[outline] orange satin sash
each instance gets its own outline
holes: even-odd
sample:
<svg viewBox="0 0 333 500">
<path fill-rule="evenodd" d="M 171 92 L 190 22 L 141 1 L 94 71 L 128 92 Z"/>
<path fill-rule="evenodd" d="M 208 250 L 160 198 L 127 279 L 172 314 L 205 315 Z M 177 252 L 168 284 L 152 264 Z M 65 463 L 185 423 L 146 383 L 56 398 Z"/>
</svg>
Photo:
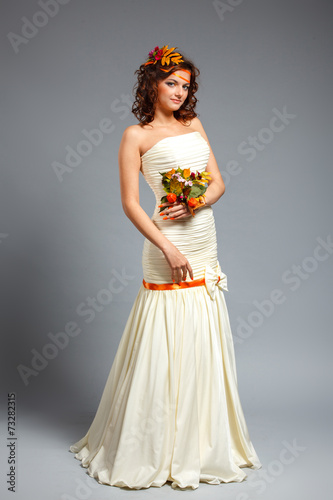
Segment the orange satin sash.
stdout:
<svg viewBox="0 0 333 500">
<path fill-rule="evenodd" d="M 189 281 L 182 281 L 178 284 L 179 283 L 167 283 L 163 284 L 147 283 L 143 278 L 143 286 L 148 289 L 153 290 L 170 290 L 183 289 L 192 287 L 205 285 L 205 278 L 200 278 L 200 279 Z M 217 284 L 220 280 L 219 276 L 218 279 Z"/>
</svg>

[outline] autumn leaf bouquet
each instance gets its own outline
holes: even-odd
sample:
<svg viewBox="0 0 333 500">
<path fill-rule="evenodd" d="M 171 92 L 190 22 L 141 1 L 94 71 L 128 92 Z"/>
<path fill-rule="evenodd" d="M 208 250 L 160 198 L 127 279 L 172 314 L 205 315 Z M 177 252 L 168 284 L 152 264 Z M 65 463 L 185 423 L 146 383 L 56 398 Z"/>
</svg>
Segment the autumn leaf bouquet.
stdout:
<svg viewBox="0 0 333 500">
<path fill-rule="evenodd" d="M 170 203 L 181 203 L 188 207 L 188 208 L 193 217 L 195 214 L 194 210 L 204 205 L 205 205 L 204 193 L 206 192 L 208 186 L 208 182 L 211 178 L 210 173 L 205 171 L 201 172 L 191 172 L 190 168 L 182 169 L 179 167 L 163 173 L 161 171 L 163 189 L 168 194 L 161 198 L 161 203 L 169 202 Z M 161 206 L 160 212 L 166 208 Z"/>
</svg>

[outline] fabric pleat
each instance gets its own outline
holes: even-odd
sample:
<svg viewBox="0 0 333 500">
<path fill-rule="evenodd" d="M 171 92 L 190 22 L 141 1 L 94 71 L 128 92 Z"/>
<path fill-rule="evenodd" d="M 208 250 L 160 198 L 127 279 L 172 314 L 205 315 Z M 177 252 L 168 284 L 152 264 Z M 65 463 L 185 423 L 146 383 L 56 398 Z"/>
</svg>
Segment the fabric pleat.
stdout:
<svg viewBox="0 0 333 500">
<path fill-rule="evenodd" d="M 213 294 L 204 286 L 173 290 L 150 290 L 141 285 L 125 326 L 95 417 L 85 436 L 70 447 L 90 475 L 103 484 L 138 489 L 154 486 L 160 487 L 169 480 L 173 488 L 198 488 L 200 481 L 212 484 L 243 481 L 246 476 L 243 467 L 260 468 L 261 464 L 250 439 L 238 392 L 234 347 L 223 288 L 216 286 Z M 160 173 L 178 166 L 201 171 L 205 169 L 209 155 L 209 146 L 198 131 L 180 136 L 164 138 L 142 156 L 142 172 L 156 195 L 156 204 L 152 220 L 189 260 L 194 272 L 194 280 L 203 277 L 207 268 L 215 269 L 218 265 L 214 215 L 211 207 L 204 207 L 192 218 L 180 221 L 161 221 L 157 209 L 162 193 Z M 170 270 L 163 253 L 145 239 L 142 258 L 144 279 L 150 283 L 170 283 Z"/>
</svg>

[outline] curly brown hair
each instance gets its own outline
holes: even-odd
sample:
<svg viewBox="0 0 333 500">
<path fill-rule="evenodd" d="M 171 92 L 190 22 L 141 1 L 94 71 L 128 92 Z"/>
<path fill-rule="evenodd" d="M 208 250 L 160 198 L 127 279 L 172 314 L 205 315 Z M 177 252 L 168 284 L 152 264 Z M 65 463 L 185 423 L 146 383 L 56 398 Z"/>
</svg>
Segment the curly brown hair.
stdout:
<svg viewBox="0 0 333 500">
<path fill-rule="evenodd" d="M 158 94 L 158 83 L 162 80 L 168 78 L 171 74 L 177 70 L 185 69 L 190 71 L 191 75 L 187 98 L 181 107 L 176 111 L 174 111 L 174 115 L 177 120 L 185 124 L 196 116 L 195 107 L 198 100 L 194 95 L 198 89 L 198 84 L 196 80 L 200 73 L 199 69 L 196 67 L 192 61 L 182 55 L 183 62 L 176 64 L 172 62 L 167 66 L 170 70 L 166 77 L 166 72 L 160 69 L 167 67 L 161 65 L 161 59 L 154 64 L 145 65 L 145 63 L 141 64 L 140 68 L 133 73 L 137 75 L 137 81 L 133 89 L 133 93 L 135 100 L 132 106 L 132 112 L 139 121 L 141 125 L 145 125 L 153 121 Z"/>
</svg>

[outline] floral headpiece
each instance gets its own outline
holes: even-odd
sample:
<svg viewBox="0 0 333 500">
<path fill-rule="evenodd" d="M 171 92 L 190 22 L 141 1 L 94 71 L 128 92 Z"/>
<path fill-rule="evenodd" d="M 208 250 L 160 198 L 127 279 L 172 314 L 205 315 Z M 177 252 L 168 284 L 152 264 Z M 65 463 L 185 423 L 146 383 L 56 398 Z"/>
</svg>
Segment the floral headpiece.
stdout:
<svg viewBox="0 0 333 500">
<path fill-rule="evenodd" d="M 156 45 L 155 49 L 149 52 L 149 57 L 145 63 L 145 65 L 154 64 L 160 59 L 162 65 L 169 65 L 171 61 L 172 63 L 177 64 L 184 62 L 181 55 L 177 52 L 173 53 L 176 48 L 177 47 L 173 47 L 168 50 L 168 44 L 160 48 Z"/>
</svg>

